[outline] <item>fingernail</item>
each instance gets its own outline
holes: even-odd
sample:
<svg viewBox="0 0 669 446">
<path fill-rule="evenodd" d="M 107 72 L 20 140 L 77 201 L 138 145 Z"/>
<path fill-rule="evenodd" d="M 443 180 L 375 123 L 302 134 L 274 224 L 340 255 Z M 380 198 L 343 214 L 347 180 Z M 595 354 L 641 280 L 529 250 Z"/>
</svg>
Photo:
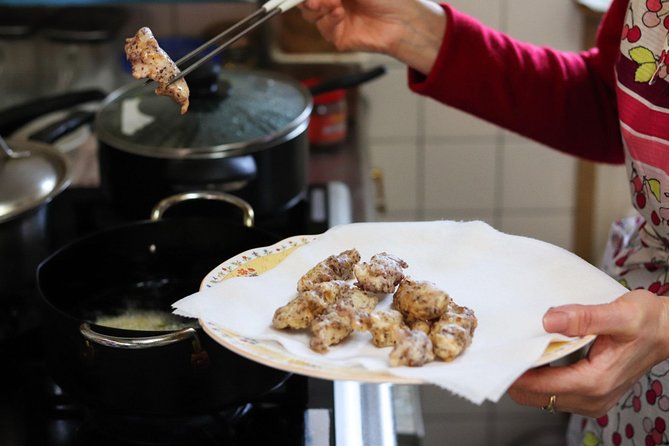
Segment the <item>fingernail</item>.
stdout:
<svg viewBox="0 0 669 446">
<path fill-rule="evenodd" d="M 553 310 L 549 310 L 544 316 L 543 321 L 544 329 L 548 332 L 561 332 L 565 331 L 568 327 L 569 320 L 569 316 L 566 312 Z"/>
</svg>

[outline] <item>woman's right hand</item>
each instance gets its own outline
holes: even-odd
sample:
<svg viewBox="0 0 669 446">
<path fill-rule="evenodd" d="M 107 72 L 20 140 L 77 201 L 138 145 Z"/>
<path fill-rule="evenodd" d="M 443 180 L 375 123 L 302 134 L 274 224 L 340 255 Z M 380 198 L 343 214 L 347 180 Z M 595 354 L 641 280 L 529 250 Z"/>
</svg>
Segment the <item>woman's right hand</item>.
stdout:
<svg viewBox="0 0 669 446">
<path fill-rule="evenodd" d="M 306 20 L 315 24 L 325 39 L 329 41 L 342 51 L 359 51 L 383 53 L 402 61 L 424 73 L 428 72 L 436 58 L 443 36 L 446 22 L 443 8 L 430 0 L 305 0 L 300 6 L 303 16 Z"/>
</svg>

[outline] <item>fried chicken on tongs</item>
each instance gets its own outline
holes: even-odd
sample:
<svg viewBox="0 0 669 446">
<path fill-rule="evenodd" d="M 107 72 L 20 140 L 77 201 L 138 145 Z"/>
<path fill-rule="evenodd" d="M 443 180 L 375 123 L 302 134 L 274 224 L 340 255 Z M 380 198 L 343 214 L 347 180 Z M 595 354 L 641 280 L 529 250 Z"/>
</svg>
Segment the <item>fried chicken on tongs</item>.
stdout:
<svg viewBox="0 0 669 446">
<path fill-rule="evenodd" d="M 186 81 L 182 78 L 168 85 L 169 81 L 181 72 L 175 63 L 165 51 L 161 49 L 157 41 L 148 27 L 141 27 L 133 37 L 126 39 L 125 48 L 126 56 L 132 67 L 132 76 L 137 79 L 147 78 L 155 81 L 159 84 L 155 91 L 156 94 L 169 97 L 181 105 L 180 113 L 185 114 L 189 106 L 189 88 Z"/>
</svg>

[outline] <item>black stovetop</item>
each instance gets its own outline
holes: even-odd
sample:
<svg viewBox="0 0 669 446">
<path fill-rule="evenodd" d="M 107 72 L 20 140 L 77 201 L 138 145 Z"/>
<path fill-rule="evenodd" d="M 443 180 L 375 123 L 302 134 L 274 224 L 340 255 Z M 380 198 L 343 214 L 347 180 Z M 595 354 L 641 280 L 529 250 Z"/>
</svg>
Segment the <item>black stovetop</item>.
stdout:
<svg viewBox="0 0 669 446">
<path fill-rule="evenodd" d="M 29 289 L 22 295 L 0 301 L 0 329 L 0 362 L 3 372 L 0 382 L 0 445 L 24 446 L 135 445 L 185 446 L 278 444 L 283 445 L 303 445 L 305 441 L 305 415 L 312 409 L 326 409 L 333 424 L 332 382 L 292 375 L 282 386 L 255 400 L 212 413 L 174 417 L 126 417 L 95 412 L 63 393 L 50 377 L 44 359 L 41 337 L 42 329 L 33 304 L 39 297 L 35 289 Z M 90 232 L 128 222 L 111 210 L 97 189 L 69 189 L 55 199 L 49 207 L 50 247 L 52 251 Z M 257 227 L 283 237 L 300 234 L 317 234 L 327 229 L 327 221 L 313 221 L 309 200 L 305 197 L 283 214 L 257 220 Z"/>
<path fill-rule="evenodd" d="M 303 445 L 305 437 L 305 415 L 312 409 L 324 409 L 332 413 L 332 383 L 294 375 L 278 388 L 254 401 L 214 412 L 188 416 L 130 417 L 95 412 L 63 393 L 49 377 L 40 349 L 39 330 L 32 330 L 17 337 L 3 341 L 0 345 L 4 376 L 0 384 L 0 444 L 15 446 L 124 446 L 129 445 L 184 446 L 259 445 L 268 444 Z"/>
</svg>

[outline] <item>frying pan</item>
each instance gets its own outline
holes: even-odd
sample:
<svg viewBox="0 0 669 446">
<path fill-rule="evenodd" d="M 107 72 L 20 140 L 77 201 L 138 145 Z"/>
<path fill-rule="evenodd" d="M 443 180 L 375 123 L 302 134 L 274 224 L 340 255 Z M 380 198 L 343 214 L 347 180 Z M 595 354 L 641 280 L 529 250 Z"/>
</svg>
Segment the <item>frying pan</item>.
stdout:
<svg viewBox="0 0 669 446">
<path fill-rule="evenodd" d="M 205 413 L 246 403 L 281 385 L 291 374 L 252 362 L 224 348 L 207 336 L 200 327 L 151 331 L 108 327 L 96 323 L 96 315 L 109 315 L 135 308 L 171 312 L 171 303 L 198 290 L 202 278 L 220 262 L 250 248 L 272 245 L 279 240 L 276 236 L 253 227 L 253 211 L 250 205 L 237 197 L 219 192 L 195 192 L 169 196 L 154 208 L 151 220 L 140 221 L 91 234 L 66 245 L 44 260 L 38 268 L 37 279 L 43 306 L 46 362 L 54 381 L 66 392 L 96 410 L 123 415 L 173 415 Z M 162 219 L 162 214 L 175 203 L 202 198 L 219 200 L 234 204 L 242 210 L 244 223 L 239 225 L 215 218 L 177 217 Z"/>
</svg>

